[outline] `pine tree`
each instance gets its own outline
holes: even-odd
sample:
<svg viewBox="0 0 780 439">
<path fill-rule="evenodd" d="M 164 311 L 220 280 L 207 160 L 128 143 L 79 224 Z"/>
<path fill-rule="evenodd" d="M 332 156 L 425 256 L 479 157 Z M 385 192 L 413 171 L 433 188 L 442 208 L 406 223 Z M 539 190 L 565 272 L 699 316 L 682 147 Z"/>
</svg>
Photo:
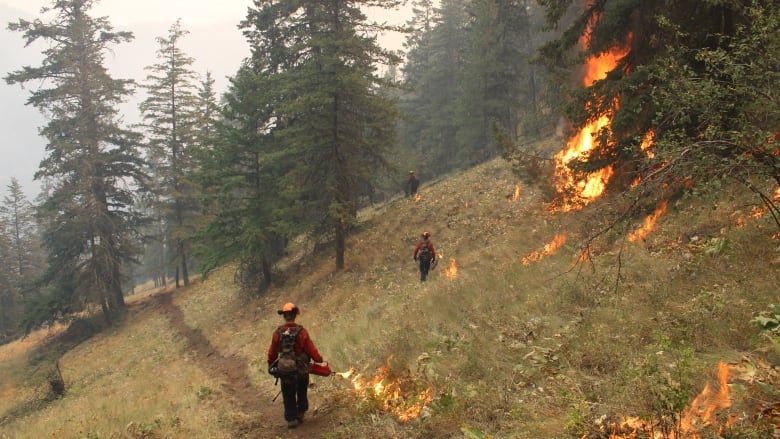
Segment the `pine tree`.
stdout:
<svg viewBox="0 0 780 439">
<path fill-rule="evenodd" d="M 466 4 L 465 0 L 445 0 L 431 13 L 427 4 L 422 4 L 418 15 L 413 21 L 415 29 L 412 34 L 423 32 L 420 36 L 411 36 L 407 41 L 409 50 L 404 68 L 405 78 L 404 85 L 410 92 L 402 99 L 401 108 L 407 120 L 403 127 L 403 138 L 401 144 L 412 149 L 415 157 L 419 157 L 419 165 L 432 174 L 442 173 L 452 169 L 458 164 L 453 158 L 458 155 L 457 146 L 457 124 L 455 115 L 458 102 L 461 98 L 461 82 L 466 59 L 467 35 L 464 30 L 467 23 Z"/>
<path fill-rule="evenodd" d="M 255 59 L 268 55 L 269 74 L 276 87 L 276 95 L 273 99 L 272 118 L 266 122 L 275 139 L 283 145 L 276 160 L 283 165 L 292 164 L 282 179 L 283 196 L 292 202 L 287 211 L 287 219 L 300 224 L 315 235 L 333 237 L 337 270 L 343 268 L 347 232 L 357 213 L 358 182 L 372 180 L 371 175 L 386 166 L 383 153 L 395 144 L 395 107 L 392 101 L 381 93 L 382 79 L 376 75 L 377 63 L 391 65 L 399 62 L 396 56 L 378 47 L 374 38 L 363 36 L 361 30 L 370 27 L 360 7 L 378 3 L 369 1 L 324 0 L 320 1 L 258 1 L 244 24 Z M 378 32 L 384 29 L 380 24 L 371 28 Z M 392 7 L 392 2 L 380 2 L 383 7 Z"/>
<path fill-rule="evenodd" d="M 205 151 L 200 180 L 205 197 L 209 222 L 201 234 L 201 269 L 206 272 L 230 262 L 236 262 L 238 280 L 244 290 L 256 295 L 263 291 L 272 281 L 272 265 L 283 255 L 287 233 L 294 233 L 294 224 L 285 225 L 284 212 L 285 202 L 279 182 L 287 167 L 272 158 L 279 150 L 279 145 L 269 131 L 274 91 L 265 67 L 245 63 L 231 80 L 229 88 L 223 97 L 224 105 L 211 148 Z"/>
<path fill-rule="evenodd" d="M 3 204 L 0 208 L 0 214 L 6 227 L 6 235 L 8 239 L 10 257 L 4 265 L 10 272 L 10 278 L 14 287 L 21 292 L 31 284 L 42 272 L 43 265 L 37 225 L 35 219 L 34 207 L 27 199 L 17 179 L 13 177 L 7 188 L 7 194 L 3 199 Z"/>
<path fill-rule="evenodd" d="M 48 268 L 43 279 L 50 288 L 48 296 L 36 302 L 27 313 L 27 328 L 54 319 L 90 304 L 99 304 L 108 323 L 126 308 L 122 289 L 123 263 L 131 260 L 138 249 L 134 245 L 139 219 L 131 210 L 134 192 L 143 178 L 141 171 L 142 162 L 137 152 L 138 135 L 118 126 L 117 107 L 130 92 L 131 81 L 112 79 L 103 64 L 104 56 L 110 45 L 132 40 L 130 32 L 114 32 L 106 17 L 94 18 L 87 14 L 94 3 L 90 0 L 58 0 L 41 12 L 55 15 L 50 22 L 20 20 L 9 25 L 9 29 L 22 32 L 28 44 L 40 39 L 47 43 L 41 66 L 24 68 L 8 74 L 4 79 L 10 84 L 36 82 L 27 102 L 50 118 L 41 131 L 47 140 L 46 155 L 35 177 L 47 179 L 52 189 L 40 208 L 43 219 L 43 243 L 48 255 Z"/>
<path fill-rule="evenodd" d="M 184 286 L 189 285 L 189 256 L 192 237 L 196 228 L 195 222 L 200 212 L 196 197 L 196 188 L 190 177 L 196 169 L 196 152 L 200 119 L 197 89 L 198 79 L 191 67 L 194 60 L 181 51 L 181 40 L 188 32 L 181 27 L 179 20 L 170 27 L 167 38 L 157 37 L 159 47 L 157 53 L 158 63 L 147 67 L 148 74 L 144 87 L 149 95 L 140 105 L 148 135 L 147 155 L 152 167 L 156 197 L 156 209 L 160 210 L 164 233 L 158 239 L 168 243 L 172 253 L 170 257 L 174 268 L 175 283 L 178 288 L 181 280 Z"/>
<path fill-rule="evenodd" d="M 468 43 L 464 51 L 463 70 L 459 83 L 460 92 L 456 108 L 457 143 L 454 151 L 460 163 L 473 163 L 485 160 L 496 155 L 495 129 L 499 129 L 515 140 L 518 129 L 517 112 L 530 106 L 526 104 L 526 96 L 532 94 L 522 87 L 528 83 L 530 54 L 525 52 L 526 46 L 525 40 L 529 31 L 530 21 L 525 2 L 498 0 L 477 0 L 471 2 L 467 9 L 471 18 L 465 29 Z"/>
<path fill-rule="evenodd" d="M 19 324 L 21 312 L 20 313 L 21 296 L 18 289 L 13 284 L 14 273 L 12 267 L 14 256 L 11 250 L 11 245 L 6 232 L 6 225 L 2 217 L 0 219 L 0 265 L 0 304 L 0 345 L 12 337 L 17 330 Z"/>
<path fill-rule="evenodd" d="M 197 122 L 196 147 L 195 155 L 197 164 L 203 151 L 208 150 L 213 146 L 215 131 L 219 116 L 219 107 L 215 87 L 215 81 L 210 71 L 207 71 L 205 77 L 200 81 L 197 93 L 197 112 L 198 118 Z"/>
</svg>

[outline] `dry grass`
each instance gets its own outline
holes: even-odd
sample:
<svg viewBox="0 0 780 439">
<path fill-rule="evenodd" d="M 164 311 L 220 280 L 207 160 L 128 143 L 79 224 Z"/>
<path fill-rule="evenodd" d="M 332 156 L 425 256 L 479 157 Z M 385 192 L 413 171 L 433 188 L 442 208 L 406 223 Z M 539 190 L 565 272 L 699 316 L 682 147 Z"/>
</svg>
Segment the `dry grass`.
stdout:
<svg viewBox="0 0 780 439">
<path fill-rule="evenodd" d="M 689 384 L 692 397 L 719 360 L 730 361 L 764 346 L 749 322 L 753 313 L 778 300 L 775 231 L 766 218 L 743 221 L 736 201 L 681 200 L 659 221 L 657 230 L 640 243 L 628 243 L 615 232 L 594 243 L 594 259 L 575 265 L 584 235 L 599 225 L 593 212 L 611 208 L 606 204 L 570 214 L 547 213 L 540 193 L 522 184 L 518 201 L 510 201 L 518 181 L 501 161 L 494 161 L 434 183 L 423 182 L 420 201 L 400 197 L 361 212 L 358 228 L 349 239 L 346 270 L 335 272 L 332 251 L 309 255 L 293 252 L 296 258 L 285 266 L 284 283 L 275 285 L 265 296 L 250 300 L 238 293 L 228 267 L 184 290 L 140 292 L 128 300 L 131 310 L 126 321 L 68 350 L 59 360 L 68 389 L 66 397 L 36 407 L 21 417 L 15 409 L 34 399 L 35 388 L 25 384 L 25 367 L 36 344 L 34 339 L 0 348 L 0 420 L 0 437 L 26 438 L 139 437 L 206 438 L 234 437 L 415 438 L 464 437 L 462 429 L 513 438 L 580 438 L 600 415 L 646 415 L 658 410 L 658 398 L 676 391 L 661 378 L 672 375 Z M 383 365 L 391 367 L 393 375 L 433 389 L 434 398 L 418 419 L 402 423 L 375 398 L 355 392 L 349 380 L 313 377 L 311 421 L 292 433 L 283 429 L 280 402 L 270 403 L 277 390 L 265 372 L 265 353 L 273 329 L 280 321 L 274 310 L 285 301 L 293 301 L 303 309 L 299 322 L 307 327 L 319 349 L 337 372 L 354 368 L 369 378 Z M 431 232 L 441 260 L 428 282 L 421 284 L 411 251 L 423 229 Z M 564 233 L 567 240 L 560 248 L 526 265 L 521 261 Z M 454 259 L 458 275 L 450 279 L 444 271 Z"/>
</svg>

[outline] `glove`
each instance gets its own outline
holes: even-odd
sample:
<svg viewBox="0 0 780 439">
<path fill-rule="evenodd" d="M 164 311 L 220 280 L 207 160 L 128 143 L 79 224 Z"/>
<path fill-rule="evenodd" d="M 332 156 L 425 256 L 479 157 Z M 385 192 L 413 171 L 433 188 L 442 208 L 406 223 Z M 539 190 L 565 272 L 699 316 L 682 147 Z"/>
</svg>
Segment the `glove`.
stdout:
<svg viewBox="0 0 780 439">
<path fill-rule="evenodd" d="M 271 364 L 273 365 L 269 366 L 268 373 L 273 376 L 276 377 L 278 372 L 278 368 L 277 368 L 276 364 Z"/>
<path fill-rule="evenodd" d="M 414 257 L 413 259 L 416 263 L 417 261 L 417 257 Z"/>
</svg>

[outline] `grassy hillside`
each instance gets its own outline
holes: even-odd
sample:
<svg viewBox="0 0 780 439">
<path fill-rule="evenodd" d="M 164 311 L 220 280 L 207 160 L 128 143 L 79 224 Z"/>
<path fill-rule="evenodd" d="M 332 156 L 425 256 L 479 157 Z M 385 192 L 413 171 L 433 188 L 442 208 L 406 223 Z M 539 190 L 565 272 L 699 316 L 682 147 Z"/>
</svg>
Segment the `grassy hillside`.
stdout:
<svg viewBox="0 0 780 439">
<path fill-rule="evenodd" d="M 606 199 L 577 213 L 550 213 L 537 190 L 519 184 L 505 163 L 499 159 L 436 182 L 422 182 L 419 199 L 399 198 L 361 212 L 358 228 L 348 241 L 347 269 L 336 273 L 331 249 L 291 252 L 277 283 L 263 298 L 249 299 L 236 290 L 230 266 L 184 289 L 172 291 L 147 290 L 129 298 L 130 312 L 122 325 L 95 333 L 87 318 L 67 331 L 56 327 L 0 348 L 0 438 L 311 438 L 573 438 L 628 437 L 636 429 L 660 437 L 706 437 L 729 421 L 731 425 L 720 437 L 771 437 L 779 415 L 777 352 L 750 320 L 778 301 L 778 230 L 769 216 L 754 212 L 749 197 L 731 188 L 719 199 L 683 198 L 672 203 L 644 239 L 633 242 L 624 238 L 634 230 L 611 230 L 593 242 L 589 258 L 581 259 L 583 238 L 605 225 L 598 214 L 615 208 L 622 201 Z M 287 300 L 303 308 L 298 322 L 307 327 L 323 355 L 341 375 L 312 378 L 311 411 L 301 428 L 286 430 L 278 389 L 265 370 L 265 354 L 272 332 L 281 319 L 274 311 Z M 430 231 L 441 261 L 427 282 L 422 285 L 411 252 L 422 230 Z M 723 397 L 713 419 L 703 420 L 694 397 L 712 402 L 705 388 Z M 46 379 L 58 369 L 68 391 L 61 398 L 53 399 Z M 717 381 L 718 364 L 731 374 Z"/>
</svg>

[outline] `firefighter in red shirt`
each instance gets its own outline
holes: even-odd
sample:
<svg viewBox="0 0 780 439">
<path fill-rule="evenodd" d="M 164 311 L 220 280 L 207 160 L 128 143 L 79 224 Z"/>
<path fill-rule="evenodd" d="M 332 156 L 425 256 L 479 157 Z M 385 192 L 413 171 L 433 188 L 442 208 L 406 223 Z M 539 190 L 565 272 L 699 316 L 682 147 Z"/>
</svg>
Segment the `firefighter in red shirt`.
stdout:
<svg viewBox="0 0 780 439">
<path fill-rule="evenodd" d="M 309 376 L 308 367 L 311 360 L 320 363 L 324 361 L 311 339 L 307 330 L 295 322 L 296 317 L 300 314 L 299 308 L 294 303 L 286 303 L 277 313 L 283 316 L 285 323 L 275 330 L 268 351 L 267 360 L 270 374 L 281 378 L 281 392 L 283 397 L 284 415 L 288 428 L 294 428 L 303 422 L 305 412 L 309 409 L 308 398 L 307 394 L 309 382 Z M 292 376 L 279 376 L 275 370 L 276 364 L 282 350 L 282 333 L 297 332 L 293 349 L 295 355 L 302 363 L 305 369 Z"/>
<path fill-rule="evenodd" d="M 422 235 L 422 240 L 417 245 L 414 250 L 413 258 L 415 261 L 419 261 L 419 268 L 421 276 L 421 281 L 425 282 L 428 274 L 436 259 L 436 253 L 433 245 L 430 239 L 430 233 L 426 231 Z"/>
</svg>

